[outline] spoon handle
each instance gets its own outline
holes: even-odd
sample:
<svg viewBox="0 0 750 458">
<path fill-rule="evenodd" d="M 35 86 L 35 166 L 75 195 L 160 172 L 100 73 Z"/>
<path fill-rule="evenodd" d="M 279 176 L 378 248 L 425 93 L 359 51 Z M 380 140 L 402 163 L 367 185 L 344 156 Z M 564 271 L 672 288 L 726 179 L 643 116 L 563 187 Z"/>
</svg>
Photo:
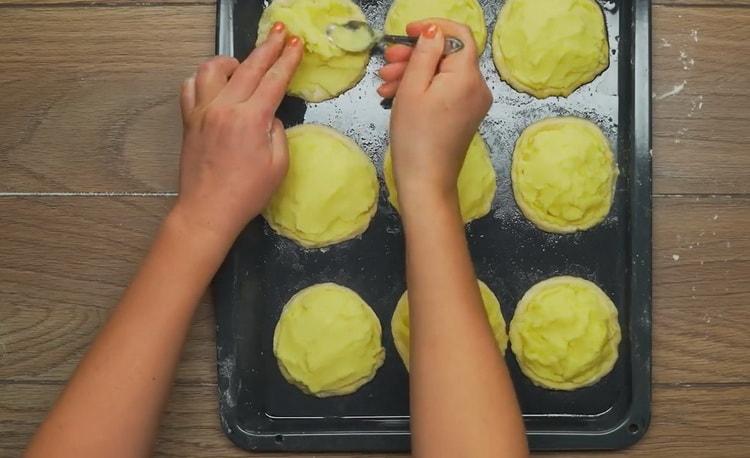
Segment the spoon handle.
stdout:
<svg viewBox="0 0 750 458">
<path fill-rule="evenodd" d="M 413 37 L 398 35 L 383 35 L 381 42 L 389 44 L 399 44 L 414 47 L 418 41 L 418 37 Z M 443 55 L 448 55 L 461 50 L 464 46 L 463 42 L 457 38 L 453 37 L 446 37 Z"/>
</svg>

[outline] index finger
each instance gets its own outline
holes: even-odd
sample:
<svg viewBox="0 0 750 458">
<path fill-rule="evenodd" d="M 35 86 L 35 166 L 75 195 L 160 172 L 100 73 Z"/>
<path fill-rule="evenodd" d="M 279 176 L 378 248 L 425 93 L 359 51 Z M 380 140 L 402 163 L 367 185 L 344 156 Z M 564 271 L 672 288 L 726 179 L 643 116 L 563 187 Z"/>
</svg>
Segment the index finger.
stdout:
<svg viewBox="0 0 750 458">
<path fill-rule="evenodd" d="M 387 47 L 384 52 L 384 57 L 387 63 L 391 63 L 400 62 L 404 62 L 408 61 L 410 57 L 412 52 L 412 48 L 406 45 L 394 44 Z"/>
<path fill-rule="evenodd" d="M 467 64 L 473 64 L 478 59 L 477 48 L 472 31 L 466 25 L 442 18 L 432 18 L 414 22 L 407 25 L 406 31 L 409 36 L 417 36 L 421 34 L 432 24 L 438 26 L 445 36 L 457 38 L 464 44 L 464 49 L 444 57 L 441 63 L 441 70 L 460 70 L 465 69 Z"/>
<path fill-rule="evenodd" d="M 253 50 L 247 58 L 237 67 L 232 76 L 217 98 L 219 102 L 228 103 L 238 103 L 248 100 L 259 84 L 263 76 L 277 60 L 285 46 L 286 36 L 286 29 L 283 23 L 276 23 L 271 29 L 267 39 Z"/>
<path fill-rule="evenodd" d="M 278 59 L 268 70 L 247 102 L 255 108 L 265 112 L 266 115 L 273 115 L 283 99 L 285 95 L 289 84 L 303 56 L 303 47 L 302 40 L 298 37 L 292 37 L 287 44 Z"/>
</svg>

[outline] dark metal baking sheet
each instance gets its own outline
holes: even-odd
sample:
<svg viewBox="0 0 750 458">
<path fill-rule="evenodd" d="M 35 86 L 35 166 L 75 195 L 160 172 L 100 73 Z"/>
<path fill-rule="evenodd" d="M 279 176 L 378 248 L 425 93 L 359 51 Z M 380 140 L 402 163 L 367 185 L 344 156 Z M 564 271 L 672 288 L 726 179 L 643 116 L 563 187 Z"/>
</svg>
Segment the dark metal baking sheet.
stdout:
<svg viewBox="0 0 750 458">
<path fill-rule="evenodd" d="M 467 225 L 468 240 L 478 275 L 498 295 L 506 322 L 511 320 L 517 300 L 536 282 L 564 273 L 589 279 L 601 286 L 617 305 L 623 334 L 619 360 L 611 373 L 594 386 L 567 393 L 537 388 L 521 374 L 511 350 L 505 354 L 523 410 L 531 448 L 538 450 L 623 448 L 644 435 L 650 419 L 651 297 L 650 12 L 649 0 L 599 1 L 605 11 L 611 51 L 611 65 L 602 75 L 567 98 L 536 99 L 513 90 L 499 79 L 492 63 L 489 44 L 480 64 L 496 100 L 480 131 L 490 147 L 499 182 L 491 214 Z M 270 451 L 405 451 L 409 449 L 408 375 L 396 352 L 390 333 L 390 319 L 397 300 L 405 289 L 403 239 L 398 215 L 387 202 L 383 185 L 378 210 L 367 232 L 357 239 L 322 250 L 306 250 L 275 234 L 261 219 L 251 222 L 237 240 L 213 282 L 217 321 L 218 386 L 222 427 L 231 440 L 244 449 Z M 549 115 L 584 116 L 600 126 L 614 146 L 620 170 L 612 211 L 604 223 L 591 230 L 573 235 L 556 235 L 539 231 L 521 215 L 512 197 L 509 168 L 514 141 L 526 125 Z M 373 308 L 382 322 L 386 361 L 372 382 L 350 396 L 319 399 L 304 394 L 282 378 L 272 352 L 272 335 L 282 307 L 295 292 L 311 284 L 332 281 L 356 290 Z M 383 56 L 374 56 L 361 83 L 336 99 L 312 105 L 288 97 L 277 114 L 289 126 L 310 121 L 330 125 L 354 139 L 374 161 L 382 178 L 382 159 L 387 140 L 388 112 L 375 92 Z M 255 41 L 257 23 L 265 3 L 260 0 L 219 0 L 217 14 L 217 53 L 244 59 Z M 365 0 L 358 2 L 373 25 L 382 26 L 390 1 Z M 502 0 L 481 0 L 491 33 Z"/>
</svg>

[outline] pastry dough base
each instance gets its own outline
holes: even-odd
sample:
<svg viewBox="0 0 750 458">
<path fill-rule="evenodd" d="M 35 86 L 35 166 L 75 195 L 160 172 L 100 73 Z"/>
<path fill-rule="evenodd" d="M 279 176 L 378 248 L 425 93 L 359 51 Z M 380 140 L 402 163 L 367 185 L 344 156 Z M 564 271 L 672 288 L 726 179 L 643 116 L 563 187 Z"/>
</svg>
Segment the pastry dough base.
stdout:
<svg viewBox="0 0 750 458">
<path fill-rule="evenodd" d="M 357 144 L 347 137 L 328 127 L 314 124 L 305 124 L 287 129 L 290 157 L 289 169 L 284 180 L 274 194 L 263 214 L 270 226 L 280 234 L 293 240 L 307 248 L 323 247 L 354 238 L 366 230 L 377 208 L 379 185 L 374 165 Z"/>
<path fill-rule="evenodd" d="M 618 170 L 613 153 L 606 138 L 598 127 L 589 121 L 573 117 L 547 118 L 533 124 L 525 129 L 516 143 L 512 159 L 511 174 L 514 197 L 524 216 L 542 230 L 555 233 L 569 233 L 589 229 L 604 220 L 611 209 Z"/>
<path fill-rule="evenodd" d="M 399 300 L 392 316 L 391 325 L 392 336 L 397 350 L 407 370 L 409 370 L 410 338 L 409 326 L 410 326 L 408 293 L 405 291 Z M 506 330 L 506 324 L 502 314 L 499 301 L 495 295 L 484 282 L 478 281 L 485 311 L 491 328 L 499 350 L 504 354 L 507 347 L 508 337 Z"/>
<path fill-rule="evenodd" d="M 486 45 L 487 31 L 483 10 L 477 0 L 395 0 L 387 13 L 384 29 L 386 34 L 403 35 L 408 24 L 417 21 L 430 18 L 443 18 L 465 24 L 471 29 L 478 51 L 478 55 L 482 53 Z"/>
<path fill-rule="evenodd" d="M 527 291 L 519 303 L 510 325 L 509 335 L 512 349 L 522 371 L 535 385 L 556 390 L 572 390 L 595 384 L 612 370 L 618 357 L 618 348 L 621 338 L 617 309 L 609 297 L 594 283 L 577 277 L 559 276 L 540 282 Z"/>
<path fill-rule="evenodd" d="M 478 132 L 472 139 L 459 175 L 457 184 L 460 209 L 463 221 L 466 223 L 484 216 L 490 212 L 496 189 L 496 175 L 489 157 L 489 149 Z M 395 181 L 390 148 L 385 152 L 384 167 L 384 175 L 389 201 L 395 209 L 399 211 L 398 198 L 398 193 Z"/>
<path fill-rule="evenodd" d="M 518 91 L 527 93 L 540 99 L 552 96 L 568 96 L 579 87 L 592 81 L 609 66 L 609 46 L 604 16 L 600 6 L 593 0 L 507 0 L 501 9 L 492 37 L 492 49 L 493 59 L 501 78 Z M 576 34 L 571 33 L 571 27 L 579 26 Z"/>
<path fill-rule="evenodd" d="M 351 289 L 332 283 L 324 283 L 308 287 L 295 294 L 285 306 L 275 329 L 273 347 L 281 372 L 285 379 L 306 393 L 321 397 L 344 395 L 352 393 L 373 379 L 378 369 L 384 363 L 385 351 L 381 343 L 381 325 L 373 310 Z"/>
<path fill-rule="evenodd" d="M 319 102 L 333 98 L 355 86 L 365 74 L 365 70 L 370 58 L 369 50 L 362 52 L 347 52 L 335 46 L 326 35 L 326 26 L 331 23 L 345 23 L 351 20 L 367 21 L 359 6 L 349 0 L 275 0 L 265 8 L 259 22 L 257 46 L 264 41 L 274 23 L 283 21 L 289 34 L 303 38 L 305 48 L 302 60 L 289 85 L 288 93 L 310 102 Z"/>
</svg>

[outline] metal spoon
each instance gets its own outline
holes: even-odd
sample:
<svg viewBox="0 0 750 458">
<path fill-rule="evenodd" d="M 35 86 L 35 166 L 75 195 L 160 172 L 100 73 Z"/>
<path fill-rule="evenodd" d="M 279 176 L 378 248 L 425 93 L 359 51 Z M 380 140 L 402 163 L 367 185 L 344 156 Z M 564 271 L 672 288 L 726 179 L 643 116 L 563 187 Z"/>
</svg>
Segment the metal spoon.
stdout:
<svg viewBox="0 0 750 458">
<path fill-rule="evenodd" d="M 369 50 L 377 45 L 388 44 L 399 44 L 414 47 L 418 41 L 418 37 L 413 37 L 398 35 L 389 35 L 373 30 L 371 26 L 366 22 L 353 20 L 342 24 L 329 24 L 326 29 L 326 34 L 329 40 L 339 48 L 349 52 L 363 52 Z M 454 37 L 446 37 L 445 42 L 444 55 L 452 54 L 463 49 L 464 45 L 462 41 Z"/>
</svg>

